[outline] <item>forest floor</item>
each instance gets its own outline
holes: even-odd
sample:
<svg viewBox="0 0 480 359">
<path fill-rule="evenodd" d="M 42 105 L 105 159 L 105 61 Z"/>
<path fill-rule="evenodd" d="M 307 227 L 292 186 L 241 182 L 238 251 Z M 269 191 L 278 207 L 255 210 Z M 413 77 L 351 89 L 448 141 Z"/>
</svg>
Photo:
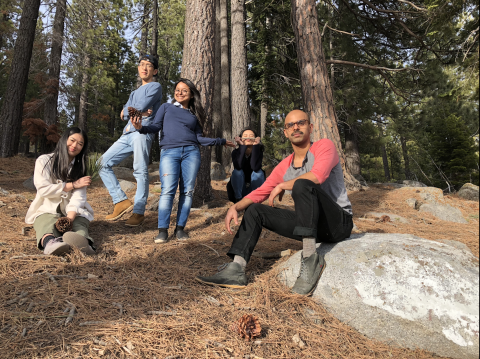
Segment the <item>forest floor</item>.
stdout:
<svg viewBox="0 0 480 359">
<path fill-rule="evenodd" d="M 138 228 L 127 228 L 122 221 L 106 222 L 104 218 L 112 208 L 110 197 L 99 181 L 89 191 L 89 201 L 96 213 L 90 232 L 98 248 L 98 255 L 86 258 L 77 251 L 63 258 L 33 256 L 43 254 L 36 248 L 34 230 L 25 231 L 24 216 L 36 192 L 25 189 L 21 183 L 33 174 L 34 159 L 19 157 L 0 160 L 0 169 L 9 173 L 0 173 L 0 187 L 10 192 L 9 196 L 0 196 L 1 237 L 0 246 L 0 358 L 224 358 L 378 358 L 408 358 L 425 359 L 436 357 L 424 351 L 404 349 L 369 339 L 335 318 L 311 299 L 291 294 L 288 289 L 276 280 L 274 267 L 280 260 L 268 260 L 254 257 L 246 269 L 251 283 L 245 290 L 222 290 L 201 285 L 194 280 L 195 275 L 213 274 L 218 266 L 228 261 L 226 254 L 233 237 L 224 230 L 223 220 L 229 205 L 224 182 L 212 182 L 216 199 L 213 207 L 192 212 L 187 228 L 192 239 L 184 243 L 173 241 L 164 245 L 155 245 L 153 239 L 156 234 L 156 213 L 150 212 L 144 225 Z M 470 223 L 462 225 L 444 222 L 410 208 L 393 188 L 374 186 L 367 190 L 350 194 L 355 214 L 355 221 L 360 231 L 382 233 L 407 233 L 430 239 L 452 239 L 465 243 L 478 258 L 478 203 L 465 201 L 453 195 L 445 197 L 447 202 L 461 210 Z M 252 314 L 258 317 L 262 326 L 262 337 L 248 343 L 229 328 L 244 314 Z M 301 243 L 266 232 L 256 250 L 263 252 L 301 249 Z M 369 211 L 394 213 L 410 220 L 410 225 L 364 219 Z M 66 320 L 72 305 L 77 309 L 72 321 L 66 325 Z M 306 345 L 301 349 L 292 339 L 298 333 Z M 291 198 L 287 197 L 282 205 L 291 206 Z M 23 293 L 25 297 L 14 300 Z M 57 276 L 54 282 L 49 276 Z"/>
</svg>

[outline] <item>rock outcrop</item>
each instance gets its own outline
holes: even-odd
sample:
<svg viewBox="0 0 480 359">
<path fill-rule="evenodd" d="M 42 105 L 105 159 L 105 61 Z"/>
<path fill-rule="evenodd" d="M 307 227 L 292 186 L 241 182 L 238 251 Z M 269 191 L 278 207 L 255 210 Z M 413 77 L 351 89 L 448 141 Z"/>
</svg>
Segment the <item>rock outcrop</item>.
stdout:
<svg viewBox="0 0 480 359">
<path fill-rule="evenodd" d="M 479 201 L 479 186 L 469 183 L 467 183 L 462 187 L 458 193 L 459 197 L 460 197 L 467 200 L 474 201 Z"/>
<path fill-rule="evenodd" d="M 362 234 L 337 244 L 321 244 L 318 251 L 325 254 L 326 268 L 313 295 L 314 300 L 322 304 L 339 319 L 371 338 L 413 349 L 420 348 L 444 357 L 468 359 L 479 358 L 479 260 L 463 245 L 453 246 L 452 242 L 442 243 L 402 234 Z M 292 288 L 299 271 L 301 252 L 298 252 L 279 267 L 278 278 Z"/>
</svg>

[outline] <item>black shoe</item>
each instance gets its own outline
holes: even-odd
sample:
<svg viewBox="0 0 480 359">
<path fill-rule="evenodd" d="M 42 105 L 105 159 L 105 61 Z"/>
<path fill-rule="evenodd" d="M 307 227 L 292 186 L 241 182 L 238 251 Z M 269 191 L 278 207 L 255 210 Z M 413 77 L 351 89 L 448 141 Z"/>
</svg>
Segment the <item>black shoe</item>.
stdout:
<svg viewBox="0 0 480 359">
<path fill-rule="evenodd" d="M 292 292 L 302 295 L 310 296 L 316 288 L 319 280 L 322 274 L 325 267 L 325 262 L 323 256 L 319 256 L 318 253 L 314 253 L 314 254 L 307 258 L 303 258 L 303 254 L 301 261 L 301 267 L 300 274 L 295 284 L 292 289 Z"/>
<path fill-rule="evenodd" d="M 195 279 L 200 282 L 208 285 L 221 287 L 228 288 L 234 288 L 238 289 L 245 288 L 248 282 L 245 273 L 240 264 L 233 262 L 226 265 L 225 268 L 216 274 L 210 277 L 205 277 L 197 276 Z"/>
<path fill-rule="evenodd" d="M 184 231 L 184 227 L 177 226 L 174 232 L 174 236 L 180 241 L 185 241 L 189 239 L 190 238 L 188 234 Z"/>
<path fill-rule="evenodd" d="M 154 242 L 157 244 L 163 244 L 168 242 L 168 230 L 160 229 L 158 235 L 155 237 Z"/>
</svg>

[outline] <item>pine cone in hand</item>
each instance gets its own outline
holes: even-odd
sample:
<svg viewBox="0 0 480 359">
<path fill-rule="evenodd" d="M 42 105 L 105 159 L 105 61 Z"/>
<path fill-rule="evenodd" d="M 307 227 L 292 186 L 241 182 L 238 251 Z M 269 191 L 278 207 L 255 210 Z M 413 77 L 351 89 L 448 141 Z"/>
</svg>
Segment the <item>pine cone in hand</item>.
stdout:
<svg viewBox="0 0 480 359">
<path fill-rule="evenodd" d="M 258 318 L 253 316 L 249 314 L 245 314 L 237 321 L 231 326 L 231 330 L 235 332 L 248 341 L 255 338 L 260 337 L 261 333 L 261 326 Z"/>
<path fill-rule="evenodd" d="M 73 223 L 70 218 L 66 217 L 62 217 L 58 219 L 55 225 L 56 229 L 62 234 L 63 234 L 72 230 L 73 228 Z"/>
<path fill-rule="evenodd" d="M 128 111 L 130 118 L 141 117 L 142 117 L 142 113 L 136 109 L 132 107 L 128 107 Z"/>
</svg>

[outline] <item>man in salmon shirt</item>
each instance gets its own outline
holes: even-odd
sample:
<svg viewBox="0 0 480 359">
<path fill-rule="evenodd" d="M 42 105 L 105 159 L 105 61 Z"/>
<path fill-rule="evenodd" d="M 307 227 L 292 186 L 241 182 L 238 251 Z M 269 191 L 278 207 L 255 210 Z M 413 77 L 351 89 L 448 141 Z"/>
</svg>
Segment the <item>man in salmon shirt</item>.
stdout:
<svg viewBox="0 0 480 359">
<path fill-rule="evenodd" d="M 262 186 L 231 207 L 227 213 L 225 220 L 226 229 L 233 235 L 230 226 L 232 220 L 238 225 L 238 211 L 246 210 L 241 224 L 227 255 L 234 260 L 221 271 L 210 277 L 195 277 L 199 282 L 209 285 L 230 288 L 244 288 L 247 284 L 245 270 L 260 236 L 263 227 L 282 236 L 303 241 L 301 271 L 292 291 L 302 295 L 311 295 L 315 289 L 325 266 L 324 258 L 316 251 L 316 242 L 339 242 L 349 237 L 353 228 L 352 207 L 348 197 L 344 182 L 342 166 L 334 143 L 329 138 L 312 143 L 310 139 L 313 128 L 306 113 L 295 109 L 285 118 L 284 134 L 291 142 L 294 153 L 282 161 L 273 171 Z M 281 201 L 285 191 L 291 191 L 296 211 L 274 208 L 274 201 L 278 196 Z M 268 199 L 268 205 L 260 204 Z"/>
</svg>

